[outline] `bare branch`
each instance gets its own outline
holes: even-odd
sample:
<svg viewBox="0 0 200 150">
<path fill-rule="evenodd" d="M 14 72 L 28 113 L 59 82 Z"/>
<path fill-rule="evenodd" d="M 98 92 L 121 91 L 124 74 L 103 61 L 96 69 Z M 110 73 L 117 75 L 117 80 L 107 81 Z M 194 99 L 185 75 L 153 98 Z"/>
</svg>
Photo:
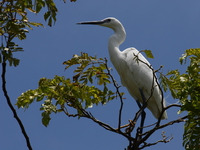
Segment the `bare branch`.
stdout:
<svg viewBox="0 0 200 150">
<path fill-rule="evenodd" d="M 30 150 L 32 150 L 31 144 L 28 136 L 25 129 L 23 124 L 19 117 L 18 116 L 18 115 L 15 109 L 12 104 L 9 96 L 7 92 L 6 85 L 6 77 L 5 79 L 6 73 L 6 64 L 5 60 L 2 64 L 2 76 L 1 74 L 2 78 L 2 89 L 5 97 L 7 101 L 7 103 L 12 112 L 14 117 L 18 123 L 20 127 L 21 131 L 24 136 L 26 140 L 27 146 L 29 149 Z"/>
<path fill-rule="evenodd" d="M 67 109 L 63 104 L 61 107 L 61 108 L 65 114 L 69 117 L 76 117 L 80 115 L 78 114 L 70 114 Z M 68 104 L 68 106 L 69 106 L 69 105 Z"/>
<path fill-rule="evenodd" d="M 141 143 L 146 141 L 156 130 L 163 128 L 167 126 L 172 125 L 176 123 L 185 122 L 184 118 L 185 119 L 188 118 L 188 115 L 187 115 L 183 117 L 169 122 L 165 124 L 158 126 L 157 125 L 152 129 L 142 134 L 142 135 L 146 135 L 141 141 Z"/>
<path fill-rule="evenodd" d="M 153 143 L 147 143 L 145 142 L 143 146 L 139 148 L 142 149 L 146 147 L 150 147 L 149 146 L 155 145 L 161 142 L 166 143 L 170 142 L 173 138 L 172 134 L 170 138 L 165 136 L 165 134 L 164 136 L 165 132 L 162 132 L 162 135 L 163 139 L 161 140 L 159 140 Z"/>
<path fill-rule="evenodd" d="M 118 124 L 118 130 L 120 130 L 121 123 L 121 119 L 123 106 L 123 98 L 119 91 L 120 85 L 119 87 L 116 81 L 110 72 L 110 70 L 107 65 L 107 60 L 105 57 L 105 63 L 108 74 L 111 78 L 114 86 L 116 88 L 116 92 L 120 99 L 120 103 L 121 103 L 119 111 Z"/>
</svg>

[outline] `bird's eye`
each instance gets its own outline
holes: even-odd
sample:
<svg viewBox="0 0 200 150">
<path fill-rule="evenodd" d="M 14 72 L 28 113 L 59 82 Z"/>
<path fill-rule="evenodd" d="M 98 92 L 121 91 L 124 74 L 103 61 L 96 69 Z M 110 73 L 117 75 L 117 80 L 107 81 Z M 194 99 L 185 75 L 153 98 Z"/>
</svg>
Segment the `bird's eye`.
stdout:
<svg viewBox="0 0 200 150">
<path fill-rule="evenodd" d="M 106 21 L 107 23 L 111 22 L 111 19 L 107 19 Z"/>
</svg>

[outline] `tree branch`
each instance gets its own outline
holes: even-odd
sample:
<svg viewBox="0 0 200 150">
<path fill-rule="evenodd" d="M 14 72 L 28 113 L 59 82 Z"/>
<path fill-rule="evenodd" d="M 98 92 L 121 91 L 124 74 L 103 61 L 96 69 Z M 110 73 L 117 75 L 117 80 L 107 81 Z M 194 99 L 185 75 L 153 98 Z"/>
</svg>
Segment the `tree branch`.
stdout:
<svg viewBox="0 0 200 150">
<path fill-rule="evenodd" d="M 3 56 L 2 67 L 2 76 L 1 74 L 2 82 L 2 89 L 8 105 L 13 114 L 14 117 L 18 123 L 20 127 L 22 133 L 26 141 L 27 146 L 29 150 L 32 150 L 31 144 L 28 136 L 25 129 L 23 124 L 19 117 L 18 116 L 18 115 L 15 109 L 12 104 L 6 88 L 6 60 L 5 56 Z M 8 46 L 5 46 L 9 48 L 8 43 L 10 42 L 10 38 L 9 37 L 11 36 L 8 36 L 8 40 L 6 41 L 7 45 Z"/>
<path fill-rule="evenodd" d="M 121 120 L 123 105 L 123 98 L 119 91 L 119 88 L 122 86 L 118 86 L 117 82 L 116 81 L 112 75 L 111 76 L 110 70 L 107 65 L 107 60 L 105 57 L 105 61 L 106 69 L 107 71 L 109 76 L 110 76 L 114 86 L 116 88 L 116 92 L 120 99 L 120 103 L 121 103 L 119 111 L 118 122 L 118 130 L 122 129 L 121 128 L 120 125 L 121 127 Z"/>
<path fill-rule="evenodd" d="M 145 142 L 143 146 L 139 148 L 142 149 L 146 147 L 149 147 L 153 145 L 155 145 L 161 142 L 166 143 L 170 142 L 173 138 L 173 136 L 172 136 L 168 139 L 169 138 L 164 135 L 165 133 L 166 132 L 162 132 L 162 135 L 163 139 L 161 140 L 159 140 L 153 143 L 147 143 Z"/>
<path fill-rule="evenodd" d="M 164 112 L 168 109 L 172 107 L 181 107 L 181 105 L 175 104 L 170 105 L 166 107 L 163 106 L 164 97 L 163 94 L 162 90 L 159 84 L 156 76 L 156 72 L 160 70 L 160 67 L 158 70 L 154 70 L 151 65 L 148 64 L 144 62 L 139 59 L 136 61 L 140 61 L 140 62 L 145 64 L 151 69 L 153 76 L 151 88 L 149 97 L 145 100 L 146 104 L 151 97 L 152 97 L 154 90 L 155 86 L 159 86 L 159 90 L 161 91 L 162 100 L 161 102 L 162 106 L 162 110 L 160 115 L 157 121 L 152 125 L 146 126 L 142 128 L 152 127 L 150 129 L 144 133 L 140 132 L 141 127 L 138 127 L 137 132 L 136 130 L 136 135 L 134 138 L 131 134 L 135 127 L 135 125 L 139 117 L 141 112 L 145 109 L 145 105 L 144 105 L 138 110 L 133 119 L 134 120 L 129 120 L 129 123 L 125 125 L 121 125 L 122 112 L 123 108 L 123 98 L 119 91 L 120 86 L 119 86 L 110 72 L 110 68 L 108 68 L 107 64 L 107 60 L 105 57 L 105 64 L 107 71 L 108 72 L 104 74 L 107 74 L 111 79 L 111 81 L 116 89 L 116 94 L 118 98 L 119 95 L 120 101 L 120 105 L 118 117 L 118 127 L 114 128 L 107 124 L 95 118 L 92 114 L 92 113 L 87 111 L 81 107 L 77 105 L 66 104 L 70 107 L 72 107 L 78 110 L 78 114 L 70 114 L 67 109 L 68 108 L 62 107 L 62 108 L 65 114 L 70 117 L 84 117 L 89 119 L 98 124 L 105 129 L 119 134 L 123 136 L 128 139 L 129 143 L 129 145 L 126 150 L 139 150 L 156 144 L 162 142 L 166 143 L 172 140 L 174 138 L 172 137 L 168 139 L 165 135 L 164 137 L 164 133 L 162 134 L 164 138 L 153 143 L 147 143 L 146 140 L 156 131 L 167 126 L 172 125 L 175 123 L 184 122 L 185 120 L 183 119 L 187 118 L 187 116 L 174 120 L 162 125 L 160 125 L 161 119 L 163 115 Z M 120 130 L 125 127 L 125 131 Z M 137 138 L 139 136 L 142 138 Z"/>
<path fill-rule="evenodd" d="M 31 144 L 28 136 L 22 122 L 18 116 L 16 111 L 12 105 L 11 100 L 10 102 L 10 97 L 8 95 L 6 87 L 6 81 L 5 77 L 6 73 L 6 64 L 4 61 L 2 64 L 2 89 L 5 97 L 7 101 L 7 103 L 12 112 L 14 117 L 17 121 L 21 129 L 22 133 L 24 136 L 26 140 L 27 146 L 29 149 L 30 150 L 32 150 Z"/>
<path fill-rule="evenodd" d="M 185 122 L 184 118 L 185 119 L 188 118 L 188 115 L 184 116 L 184 117 L 174 120 L 162 125 L 157 125 L 156 123 L 156 126 L 152 129 L 142 134 L 142 135 L 146 135 L 143 139 L 142 137 L 141 143 L 143 143 L 157 130 L 163 128 L 167 126 L 172 125 L 175 123 Z M 168 108 L 170 108 L 169 106 Z"/>
</svg>

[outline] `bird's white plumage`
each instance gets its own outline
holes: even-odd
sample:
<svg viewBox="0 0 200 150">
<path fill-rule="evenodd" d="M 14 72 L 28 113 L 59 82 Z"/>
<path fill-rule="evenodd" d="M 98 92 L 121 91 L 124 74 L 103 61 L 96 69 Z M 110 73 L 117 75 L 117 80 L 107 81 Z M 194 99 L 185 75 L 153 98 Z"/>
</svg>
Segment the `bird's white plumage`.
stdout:
<svg viewBox="0 0 200 150">
<path fill-rule="evenodd" d="M 115 18 L 110 17 L 100 21 L 87 22 L 79 23 L 82 24 L 95 24 L 103 26 L 108 27 L 114 30 L 115 33 L 109 38 L 108 43 L 108 47 L 110 58 L 111 61 L 120 76 L 121 80 L 123 86 L 125 86 L 132 97 L 136 100 L 142 103 L 143 101 L 139 89 L 141 89 L 146 99 L 149 99 L 147 104 L 147 108 L 151 111 L 155 118 L 159 118 L 161 114 L 163 107 L 165 107 L 165 101 L 166 100 L 162 99 L 162 95 L 159 87 L 156 82 L 157 80 L 153 74 L 153 73 L 152 69 L 148 66 L 150 66 L 150 64 L 145 58 L 137 49 L 133 48 L 128 48 L 123 51 L 120 51 L 119 48 L 120 44 L 125 40 L 126 34 L 125 30 L 122 24 Z M 167 119 L 167 115 L 166 111 L 162 114 L 162 119 Z M 153 89 L 153 94 L 152 91 L 152 87 Z M 151 97 L 149 96 L 152 95 Z"/>
</svg>

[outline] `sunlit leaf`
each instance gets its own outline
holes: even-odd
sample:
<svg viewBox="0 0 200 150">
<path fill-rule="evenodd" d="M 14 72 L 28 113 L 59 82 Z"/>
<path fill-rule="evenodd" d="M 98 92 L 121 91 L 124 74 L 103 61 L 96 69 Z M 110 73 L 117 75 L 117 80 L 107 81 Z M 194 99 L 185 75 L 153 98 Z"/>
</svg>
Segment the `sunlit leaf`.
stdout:
<svg viewBox="0 0 200 150">
<path fill-rule="evenodd" d="M 141 51 L 145 53 L 147 58 L 150 58 L 154 59 L 154 57 L 151 51 L 152 50 L 143 50 Z"/>
<path fill-rule="evenodd" d="M 27 22 L 30 24 L 37 27 L 41 26 L 44 27 L 43 24 L 34 22 Z"/>
</svg>

